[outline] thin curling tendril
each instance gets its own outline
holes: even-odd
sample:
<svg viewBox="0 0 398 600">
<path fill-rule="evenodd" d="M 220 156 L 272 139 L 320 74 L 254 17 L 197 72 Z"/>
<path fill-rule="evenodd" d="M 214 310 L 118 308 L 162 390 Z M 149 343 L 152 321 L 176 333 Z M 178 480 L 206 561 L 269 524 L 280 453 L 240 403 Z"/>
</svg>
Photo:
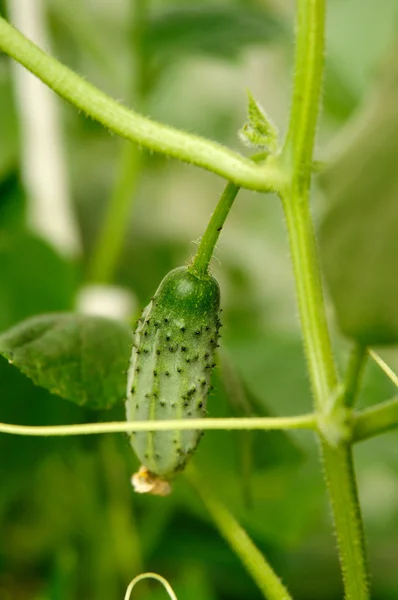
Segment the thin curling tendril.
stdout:
<svg viewBox="0 0 398 600">
<path fill-rule="evenodd" d="M 171 600 L 178 600 L 178 599 L 171 586 L 166 579 L 158 574 L 149 572 L 138 575 L 134 578 L 130 583 L 127 588 L 124 600 L 131 600 L 131 594 L 136 584 L 142 580 L 147 579 L 154 579 L 158 581 L 162 584 Z"/>
<path fill-rule="evenodd" d="M 385 374 L 392 382 L 397 388 L 398 386 L 398 376 L 380 356 L 374 351 L 369 349 L 368 352 L 371 357 L 381 369 Z"/>
</svg>

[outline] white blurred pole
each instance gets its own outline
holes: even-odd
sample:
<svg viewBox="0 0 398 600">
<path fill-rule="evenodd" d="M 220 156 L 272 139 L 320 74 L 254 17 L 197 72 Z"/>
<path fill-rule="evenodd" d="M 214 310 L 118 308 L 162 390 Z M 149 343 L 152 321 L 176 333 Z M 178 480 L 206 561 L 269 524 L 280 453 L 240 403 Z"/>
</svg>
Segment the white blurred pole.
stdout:
<svg viewBox="0 0 398 600">
<path fill-rule="evenodd" d="M 24 68 L 12 60 L 13 77 L 20 124 L 20 130 L 22 177 L 28 194 L 28 226 L 52 244 L 58 251 L 67 256 L 77 256 L 81 247 L 77 225 L 71 208 L 69 187 L 65 164 L 58 100 L 55 94 Z M 9 17 L 14 26 L 43 49 L 48 49 L 49 45 L 46 36 L 44 0 L 8 0 Z"/>
</svg>

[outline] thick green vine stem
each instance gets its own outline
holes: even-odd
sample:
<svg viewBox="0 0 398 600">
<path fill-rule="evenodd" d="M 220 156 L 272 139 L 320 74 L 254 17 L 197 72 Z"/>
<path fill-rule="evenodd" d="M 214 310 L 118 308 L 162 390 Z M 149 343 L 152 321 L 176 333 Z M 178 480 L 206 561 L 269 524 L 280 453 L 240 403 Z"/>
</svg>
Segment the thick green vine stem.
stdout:
<svg viewBox="0 0 398 600">
<path fill-rule="evenodd" d="M 294 180 L 297 187 L 305 191 L 309 188 L 313 158 L 313 152 L 319 109 L 324 60 L 325 0 L 297 0 L 296 53 L 293 99 L 288 132 L 283 153 L 287 164 L 294 170 Z"/>
<path fill-rule="evenodd" d="M 272 155 L 264 165 L 255 165 L 251 161 L 221 145 L 198 136 L 192 135 L 154 121 L 126 108 L 99 90 L 39 48 L 8 23 L 0 16 L 0 49 L 23 65 L 59 95 L 89 116 L 120 136 L 135 142 L 142 146 L 203 168 L 218 174 L 240 186 L 261 191 L 277 191 L 283 188 L 285 183 L 285 174 Z"/>
<path fill-rule="evenodd" d="M 303 335 L 314 400 L 318 410 L 325 408 L 337 384 L 337 376 L 331 347 L 331 343 L 326 320 L 321 282 L 313 227 L 308 198 L 298 197 L 292 189 L 291 194 L 282 197 L 284 210 L 290 242 L 292 260 Z"/>
<path fill-rule="evenodd" d="M 315 252 L 315 245 L 308 203 L 299 201 L 294 197 L 284 199 L 284 204 L 291 246 L 291 251 L 296 281 L 296 286 L 302 325 L 302 329 L 315 403 L 321 419 L 324 412 L 330 424 L 331 434 L 323 439 L 321 446 L 324 464 L 324 469 L 332 506 L 347 600 L 365 600 L 369 599 L 367 564 L 361 515 L 357 495 L 352 455 L 350 446 L 337 440 L 337 447 L 330 441 L 336 439 L 334 428 L 340 429 L 340 422 L 334 423 L 333 418 L 337 419 L 339 415 L 328 415 L 328 401 L 334 394 L 337 384 L 337 379 L 329 336 L 326 323 L 318 265 Z"/>
<path fill-rule="evenodd" d="M 324 467 L 335 523 L 335 527 L 340 555 L 340 559 L 344 582 L 345 596 L 347 600 L 366 600 L 370 598 L 367 556 L 365 550 L 365 543 L 362 519 L 359 505 L 356 481 L 353 463 L 352 450 L 350 443 L 340 443 L 335 449 L 323 440 L 322 447 Z"/>
<path fill-rule="evenodd" d="M 346 600 L 368 600 L 369 594 L 367 564 L 362 521 L 357 493 L 351 448 L 348 443 L 334 435 L 334 429 L 340 429 L 339 411 L 329 413 L 331 399 L 336 398 L 339 384 L 327 325 L 316 245 L 309 203 L 309 196 L 315 135 L 318 115 L 323 71 L 325 14 L 325 0 L 297 0 L 298 14 L 294 91 L 289 130 L 282 153 L 282 161 L 291 176 L 290 183 L 281 194 L 288 230 L 304 344 L 315 405 L 321 424 L 330 424 L 331 435 L 326 430 L 321 438 L 321 445 L 325 475 L 332 505 L 345 591 Z M 350 391 L 343 391 L 343 395 L 350 395 Z"/>
<path fill-rule="evenodd" d="M 292 600 L 291 596 L 277 575 L 245 531 L 239 524 L 228 510 L 226 506 L 220 502 L 206 483 L 206 481 L 191 464 L 186 471 L 186 476 L 190 482 L 199 494 L 208 511 L 221 534 L 241 560 L 263 594 L 266 600 Z"/>
</svg>

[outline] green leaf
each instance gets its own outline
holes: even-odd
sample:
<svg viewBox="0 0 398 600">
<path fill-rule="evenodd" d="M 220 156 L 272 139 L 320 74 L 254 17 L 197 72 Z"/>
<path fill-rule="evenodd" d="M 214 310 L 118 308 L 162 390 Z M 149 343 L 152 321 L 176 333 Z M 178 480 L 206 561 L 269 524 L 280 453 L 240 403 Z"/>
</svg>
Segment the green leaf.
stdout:
<svg viewBox="0 0 398 600">
<path fill-rule="evenodd" d="M 0 335 L 0 353 L 38 385 L 79 405 L 94 409 L 106 409 L 125 399 L 126 378 L 125 374 L 131 350 L 132 336 L 130 328 L 125 324 L 118 321 L 95 316 L 81 315 L 69 313 L 54 313 L 29 319 Z"/>
<path fill-rule="evenodd" d="M 380 82 L 379 88 L 367 107 L 349 146 L 325 172 L 320 180 L 331 205 L 320 226 L 320 248 L 325 275 L 341 329 L 348 336 L 355 338 L 365 345 L 398 343 L 398 312 L 397 308 L 398 290 L 397 266 L 398 262 L 398 172 L 397 167 L 398 145 L 398 75 L 395 57 L 386 66 L 385 73 Z"/>
<path fill-rule="evenodd" d="M 172 59 L 184 58 L 189 54 L 204 54 L 226 59 L 234 59 L 245 46 L 268 43 L 279 38 L 283 32 L 283 27 L 277 17 L 268 10 L 246 6 L 233 6 L 228 4 L 216 6 L 179 6 L 154 15 L 148 25 L 144 41 L 145 48 L 149 55 L 163 62 L 168 62 Z"/>
<path fill-rule="evenodd" d="M 278 150 L 278 132 L 274 124 L 262 108 L 253 97 L 248 89 L 248 121 L 239 132 L 240 137 L 244 143 L 250 146 L 258 148 L 268 148 L 272 154 Z"/>
</svg>

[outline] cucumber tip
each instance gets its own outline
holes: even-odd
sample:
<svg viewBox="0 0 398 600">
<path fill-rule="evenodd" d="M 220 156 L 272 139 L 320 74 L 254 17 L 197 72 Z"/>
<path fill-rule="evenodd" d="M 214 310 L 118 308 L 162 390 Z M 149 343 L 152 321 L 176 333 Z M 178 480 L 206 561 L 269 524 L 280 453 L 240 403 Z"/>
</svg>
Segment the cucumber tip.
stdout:
<svg viewBox="0 0 398 600">
<path fill-rule="evenodd" d="M 147 493 L 160 496 L 168 496 L 171 492 L 171 486 L 169 482 L 150 472 L 145 466 L 141 466 L 138 471 L 131 477 L 131 482 L 136 493 Z"/>
</svg>

